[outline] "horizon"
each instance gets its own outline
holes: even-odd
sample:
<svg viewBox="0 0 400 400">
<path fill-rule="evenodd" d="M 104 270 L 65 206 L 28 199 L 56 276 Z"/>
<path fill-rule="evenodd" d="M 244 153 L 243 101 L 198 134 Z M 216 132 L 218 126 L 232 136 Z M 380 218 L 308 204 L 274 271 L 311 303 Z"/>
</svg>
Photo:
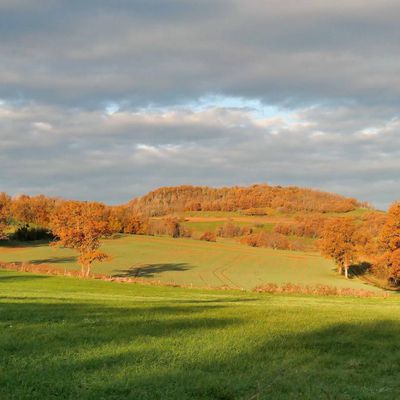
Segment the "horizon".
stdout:
<svg viewBox="0 0 400 400">
<path fill-rule="evenodd" d="M 400 198 L 400 140 L 399 85 L 400 45 L 397 40 L 400 29 L 396 16 L 400 14 L 400 4 L 393 0 L 383 2 L 351 0 L 343 4 L 301 0 L 293 2 L 251 0 L 245 4 L 237 0 L 163 2 L 159 0 L 125 2 L 115 5 L 104 1 L 71 3 L 67 1 L 51 2 L 46 0 L 38 4 L 20 1 L 0 2 L 1 63 L 0 72 L 0 190 L 14 195 L 22 193 L 99 201 L 109 204 L 120 204 L 160 187 L 187 184 L 215 187 L 240 185 L 247 186 L 253 182 L 266 181 L 273 185 L 308 187 L 356 198 L 382 210 Z"/>
<path fill-rule="evenodd" d="M 88 198 L 89 199 L 81 198 L 70 198 L 59 195 L 50 196 L 45 193 L 38 193 L 34 194 L 28 193 L 17 193 L 15 194 L 4 192 L 13 198 L 25 195 L 32 197 L 42 195 L 46 197 L 59 198 L 57 199 L 76 201 L 99 202 L 111 206 L 118 206 L 127 204 L 132 201 L 140 198 L 160 189 L 183 187 L 181 186 L 198 187 L 216 189 L 232 188 L 236 187 L 241 188 L 248 188 L 254 186 L 260 186 L 265 185 L 271 187 L 280 187 L 284 188 L 293 187 L 300 189 L 306 189 L 314 191 L 337 195 L 347 198 L 353 198 L 350 196 L 346 196 L 340 193 L 330 192 L 319 188 L 313 187 L 290 185 L 292 184 L 284 185 L 274 184 L 266 182 L 260 182 L 256 183 L 252 183 L 245 185 L 236 184 L 231 186 L 227 185 L 216 186 L 198 185 L 186 183 L 170 186 L 161 186 L 152 188 L 144 193 L 132 196 L 124 201 L 118 203 L 114 202 L 105 202 L 100 200 Z M 365 203 L 372 207 L 373 210 L 380 211 L 387 211 L 387 209 L 382 209 L 375 207 L 375 205 L 361 199 L 355 198 L 359 203 Z M 389 205 L 397 201 L 395 200 Z"/>
</svg>

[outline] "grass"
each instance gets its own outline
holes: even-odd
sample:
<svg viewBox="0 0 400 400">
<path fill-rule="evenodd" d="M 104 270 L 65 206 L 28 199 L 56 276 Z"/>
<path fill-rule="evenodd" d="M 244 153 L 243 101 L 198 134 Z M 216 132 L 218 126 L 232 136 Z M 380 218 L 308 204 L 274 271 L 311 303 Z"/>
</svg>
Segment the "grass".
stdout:
<svg viewBox="0 0 400 400">
<path fill-rule="evenodd" d="M 204 220 L 206 221 L 192 221 L 184 222 L 183 225 L 189 228 L 193 229 L 194 232 L 198 232 L 202 233 L 206 231 L 216 232 L 216 230 L 220 227 L 224 226 L 227 222 L 229 220 L 223 221 Z M 233 224 L 237 226 L 244 227 L 252 228 L 254 227 L 254 223 L 250 222 L 240 221 L 233 221 Z"/>
<path fill-rule="evenodd" d="M 179 213 L 177 213 L 183 217 L 193 217 L 212 218 L 227 218 L 237 217 L 242 215 L 243 214 L 238 211 L 184 211 L 186 212 Z"/>
<path fill-rule="evenodd" d="M 195 232 L 202 233 L 206 231 L 216 232 L 218 228 L 223 226 L 230 220 L 222 221 L 217 221 L 210 219 L 211 220 L 199 221 L 188 221 L 183 223 L 183 225 L 191 229 Z M 275 223 L 263 222 L 259 223 L 242 221 L 240 220 L 238 221 L 232 220 L 232 222 L 235 226 L 252 228 L 253 232 L 258 232 L 263 230 L 271 233 L 273 229 L 276 224 Z"/>
<path fill-rule="evenodd" d="M 323 214 L 323 215 L 333 217 L 354 217 L 359 218 L 363 216 L 365 214 L 367 214 L 375 210 L 373 210 L 366 208 L 355 208 L 357 209 L 348 212 L 338 213 L 331 212 Z"/>
<path fill-rule="evenodd" d="M 0 270 L 0 398 L 10 400 L 77 399 L 156 399 L 169 400 L 210 399 L 214 400 L 287 399 L 394 399 L 400 397 L 400 346 L 398 342 L 400 331 L 400 302 L 396 296 L 389 298 L 328 298 L 305 296 L 262 295 L 239 292 L 218 292 L 112 283 L 99 281 L 16 273 Z"/>
<path fill-rule="evenodd" d="M 231 240 L 221 240 L 216 243 L 211 243 L 190 239 L 173 239 L 168 237 L 124 236 L 119 238 L 105 241 L 102 249 L 113 258 L 109 261 L 95 265 L 94 271 L 102 274 L 125 276 L 137 276 L 154 280 L 205 287 L 221 287 L 252 289 L 256 286 L 270 282 L 281 284 L 289 282 L 298 284 L 311 285 L 321 284 L 339 287 L 379 290 L 356 279 L 347 280 L 336 274 L 334 264 L 316 253 L 304 252 L 282 251 L 263 248 L 254 248 L 243 245 Z M 9 262 L 27 262 L 52 265 L 66 270 L 73 269 L 77 270 L 76 253 L 71 250 L 51 247 L 42 243 L 26 247 L 0 247 L 0 261 Z"/>
</svg>

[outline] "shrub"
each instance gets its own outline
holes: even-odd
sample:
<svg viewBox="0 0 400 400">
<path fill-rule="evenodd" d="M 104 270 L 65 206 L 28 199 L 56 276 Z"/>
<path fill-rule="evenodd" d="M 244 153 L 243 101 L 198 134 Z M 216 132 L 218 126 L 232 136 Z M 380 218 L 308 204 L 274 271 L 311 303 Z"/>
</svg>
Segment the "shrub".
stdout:
<svg viewBox="0 0 400 400">
<path fill-rule="evenodd" d="M 262 285 L 255 288 L 254 291 L 260 293 L 276 293 L 299 294 L 315 295 L 330 296 L 340 296 L 363 297 L 370 297 L 378 295 L 371 291 L 366 290 L 362 289 L 342 288 L 338 288 L 333 286 L 325 285 L 305 285 L 289 283 L 285 283 L 281 287 L 274 283 L 267 283 Z M 387 297 L 387 294 L 384 294 L 384 297 Z"/>
<path fill-rule="evenodd" d="M 243 216 L 244 215 L 253 216 L 264 216 L 268 215 L 268 214 L 265 208 L 257 208 L 253 207 L 242 211 Z"/>
<path fill-rule="evenodd" d="M 217 236 L 226 238 L 230 238 L 242 236 L 252 233 L 252 229 L 248 227 L 241 227 L 237 225 L 236 225 L 231 221 L 227 221 L 224 225 L 219 227 L 217 230 Z"/>
<path fill-rule="evenodd" d="M 281 234 L 275 233 L 271 233 L 263 231 L 254 234 L 250 234 L 242 238 L 240 242 L 248 245 L 254 247 L 267 247 L 275 249 L 287 250 L 291 248 L 290 242 L 287 237 Z"/>
<path fill-rule="evenodd" d="M 295 221 L 291 223 L 280 223 L 275 226 L 273 231 L 287 236 L 292 235 L 307 237 L 316 238 L 320 237 L 325 223 L 327 219 L 318 215 L 309 215 L 304 217 L 297 217 Z"/>
<path fill-rule="evenodd" d="M 174 238 L 183 237 L 192 237 L 192 229 L 182 226 L 177 218 L 166 218 L 164 219 L 158 219 L 150 220 L 148 227 L 148 232 L 146 232 L 150 235 L 165 235 L 170 236 Z"/>
<path fill-rule="evenodd" d="M 200 237 L 200 240 L 211 242 L 216 242 L 216 237 L 215 233 L 209 231 L 205 231 Z"/>
</svg>

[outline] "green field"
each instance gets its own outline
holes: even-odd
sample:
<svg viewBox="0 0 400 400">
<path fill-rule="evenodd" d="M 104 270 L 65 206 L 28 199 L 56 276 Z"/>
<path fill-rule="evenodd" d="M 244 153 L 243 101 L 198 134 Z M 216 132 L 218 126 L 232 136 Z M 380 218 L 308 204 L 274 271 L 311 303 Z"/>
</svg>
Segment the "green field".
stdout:
<svg viewBox="0 0 400 400">
<path fill-rule="evenodd" d="M 273 250 L 265 248 L 254 248 L 243 245 L 231 240 L 219 240 L 216 244 L 190 239 L 174 239 L 167 237 L 133 236 L 124 236 L 116 239 L 106 240 L 102 249 L 113 258 L 109 261 L 95 265 L 94 271 L 108 275 L 131 276 L 202 287 L 222 287 L 251 289 L 258 285 L 271 282 L 279 284 L 290 283 L 315 285 L 319 284 L 360 289 L 379 290 L 364 283 L 357 279 L 346 280 L 336 274 L 334 264 L 316 253 Z M 15 246 L 0 247 L 0 261 L 11 262 L 27 262 L 52 265 L 66 270 L 79 268 L 76 262 L 76 253 L 71 250 L 52 247 L 41 243 L 27 247 Z"/>
<path fill-rule="evenodd" d="M 261 295 L 244 292 L 211 292 L 192 289 L 156 287 L 0 271 L 0 398 L 6 400 L 79 399 L 158 399 L 162 400 L 217 399 L 221 400 L 288 399 L 400 399 L 400 347 L 398 339 L 400 332 L 400 303 L 396 296 L 389 298 L 335 298 L 304 296 Z"/>
<path fill-rule="evenodd" d="M 224 221 L 206 220 L 208 221 L 188 221 L 183 223 L 183 225 L 193 230 L 194 232 L 203 233 L 206 231 L 216 232 L 217 229 L 224 226 L 228 220 Z M 244 227 L 251 228 L 253 232 L 257 232 L 263 230 L 271 232 L 276 224 L 268 222 L 253 223 L 255 222 L 238 221 L 232 220 L 233 224 L 240 227 Z"/>
</svg>

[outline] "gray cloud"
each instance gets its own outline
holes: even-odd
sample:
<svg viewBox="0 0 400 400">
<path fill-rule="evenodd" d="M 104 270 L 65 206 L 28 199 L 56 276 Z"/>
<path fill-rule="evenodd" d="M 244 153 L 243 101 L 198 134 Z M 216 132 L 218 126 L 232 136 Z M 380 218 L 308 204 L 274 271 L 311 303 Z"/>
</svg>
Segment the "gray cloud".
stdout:
<svg viewBox="0 0 400 400">
<path fill-rule="evenodd" d="M 385 206 L 400 194 L 398 172 L 400 153 L 399 119 L 388 119 L 384 111 L 381 116 L 378 109 L 373 118 L 361 118 L 366 112 L 365 107 L 339 108 L 313 107 L 294 111 L 281 117 L 258 118 L 249 108 L 211 108 L 195 111 L 184 108 L 169 110 L 130 112 L 122 111 L 109 115 L 103 112 L 83 110 L 72 112 L 61 107 L 38 106 L 24 107 L 2 105 L 0 116 L 0 137 L 3 150 L 0 160 L 3 188 L 14 192 L 44 193 L 77 198 L 88 198 L 112 202 L 121 202 L 157 186 L 188 183 L 213 185 L 244 184 L 266 181 L 277 184 L 296 184 L 334 190 L 375 202 L 379 206 Z"/>
<path fill-rule="evenodd" d="M 400 27 L 398 23 L 400 3 L 394 0 L 353 0 L 345 2 L 298 0 L 243 1 L 239 0 L 165 1 L 158 0 L 106 1 L 0 0 L 0 101 L 0 162 L 0 190 L 46 194 L 120 202 L 158 186 L 186 183 L 215 185 L 248 184 L 261 181 L 317 187 L 359 197 L 383 207 L 400 196 L 399 185 Z M 113 114 L 104 111 L 111 106 L 118 111 Z"/>
<path fill-rule="evenodd" d="M 338 102 L 348 99 L 366 103 L 398 103 L 400 88 L 399 76 L 400 54 L 400 29 L 397 17 L 400 11 L 400 4 L 396 1 L 351 1 L 344 3 L 321 2 L 304 0 L 292 1 L 267 1 L 255 0 L 245 3 L 239 0 L 193 1 L 173 1 L 148 0 L 129 2 L 84 1 L 39 1 L 36 8 L 18 1 L 14 6 L 8 2 L 0 14 L 2 64 L 0 68 L 0 81 L 3 97 L 26 99 L 63 104 L 80 107 L 96 107 L 108 100 L 121 101 L 134 106 L 179 103 L 213 93 L 262 99 L 264 101 L 296 106 L 300 103 Z"/>
</svg>

